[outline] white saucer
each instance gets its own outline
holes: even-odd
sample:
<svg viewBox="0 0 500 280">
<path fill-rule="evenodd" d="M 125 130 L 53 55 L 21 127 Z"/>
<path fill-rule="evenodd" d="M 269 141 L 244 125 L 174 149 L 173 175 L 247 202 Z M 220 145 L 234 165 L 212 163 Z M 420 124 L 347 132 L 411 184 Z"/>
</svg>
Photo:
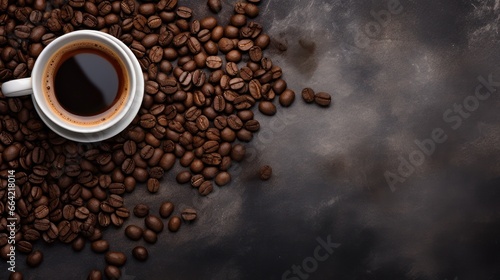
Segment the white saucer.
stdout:
<svg viewBox="0 0 500 280">
<path fill-rule="evenodd" d="M 141 106 L 144 93 L 144 85 L 143 74 L 139 63 L 132 52 L 128 47 L 122 47 L 135 65 L 137 80 L 137 89 L 135 97 L 129 110 L 123 119 L 114 126 L 100 132 L 94 133 L 80 133 L 67 130 L 56 125 L 43 113 L 37 104 L 33 102 L 35 108 L 43 122 L 53 131 L 63 137 L 73 141 L 86 143 L 103 141 L 112 137 L 123 131 L 133 120 L 137 114 Z M 113 41 L 121 43 L 120 46 L 123 46 L 123 43 L 111 35 L 97 31 L 91 31 L 96 32 L 107 37 Z"/>
</svg>

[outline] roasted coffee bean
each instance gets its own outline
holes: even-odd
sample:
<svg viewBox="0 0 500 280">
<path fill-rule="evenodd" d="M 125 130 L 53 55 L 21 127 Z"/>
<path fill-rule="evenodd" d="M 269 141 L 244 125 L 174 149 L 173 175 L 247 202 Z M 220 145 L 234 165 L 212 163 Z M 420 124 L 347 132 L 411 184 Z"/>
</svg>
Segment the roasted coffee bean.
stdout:
<svg viewBox="0 0 500 280">
<path fill-rule="evenodd" d="M 289 89 L 287 89 L 280 95 L 279 99 L 279 103 L 284 107 L 288 107 L 294 102 L 295 98 L 295 92 Z"/>
<path fill-rule="evenodd" d="M 33 248 L 32 244 L 30 242 L 26 241 L 22 240 L 24 241 L 21 241 L 17 242 L 17 249 L 22 253 L 31 253 Z"/>
<path fill-rule="evenodd" d="M 234 12 L 237 14 L 243 14 L 245 13 L 244 8 L 246 7 L 247 3 L 243 2 L 237 2 L 236 4 L 235 2 L 234 8 Z"/>
<path fill-rule="evenodd" d="M 34 222 L 34 228 L 40 231 L 45 231 L 49 229 L 50 227 L 50 221 L 47 219 L 36 219 Z"/>
<path fill-rule="evenodd" d="M 92 251 L 96 252 L 97 253 L 103 253 L 109 250 L 109 242 L 105 240 L 96 240 L 91 243 L 91 247 Z"/>
<path fill-rule="evenodd" d="M 131 50 L 138 59 L 143 57 L 145 55 L 146 51 L 145 47 L 139 43 L 137 42 L 133 42 L 130 46 L 130 48 Z"/>
<path fill-rule="evenodd" d="M 108 279 L 113 280 L 117 280 L 121 278 L 121 272 L 119 268 L 115 266 L 111 265 L 107 265 L 104 270 L 104 273 Z"/>
<path fill-rule="evenodd" d="M 213 186 L 211 182 L 209 181 L 205 181 L 199 186 L 198 190 L 201 195 L 205 196 L 209 194 L 213 191 Z"/>
<path fill-rule="evenodd" d="M 242 128 L 243 127 L 243 123 L 239 117 L 237 115 L 233 114 L 227 118 L 227 123 L 230 128 L 234 130 L 238 130 Z"/>
<path fill-rule="evenodd" d="M 148 243 L 152 244 L 156 243 L 157 239 L 157 235 L 154 231 L 147 229 L 145 229 L 143 233 L 143 239 Z"/>
<path fill-rule="evenodd" d="M 180 184 L 182 184 L 190 182 L 192 174 L 188 171 L 183 171 L 179 173 L 178 173 L 176 177 L 176 181 Z"/>
<path fill-rule="evenodd" d="M 136 205 L 133 210 L 135 216 L 141 218 L 146 217 L 149 213 L 150 207 L 145 204 L 141 204 L 143 203 Z"/>
<path fill-rule="evenodd" d="M 215 178 L 215 183 L 219 186 L 224 186 L 228 184 L 230 182 L 231 178 L 230 174 L 227 172 L 220 172 Z"/>
<path fill-rule="evenodd" d="M 303 100 L 307 103 L 311 103 L 315 101 L 315 93 L 313 89 L 309 88 L 304 88 L 301 93 Z"/>
<path fill-rule="evenodd" d="M 121 227 L 124 222 L 123 218 L 119 217 L 116 213 L 112 213 L 110 216 L 111 223 L 117 227 Z"/>
<path fill-rule="evenodd" d="M 21 272 L 17 271 L 16 272 L 12 272 L 9 277 L 9 280 L 23 280 L 23 274 Z"/>
<path fill-rule="evenodd" d="M 179 16 L 181 18 L 189 19 L 192 15 L 192 10 L 190 8 L 182 6 L 178 7 L 178 8 L 176 12 L 177 16 Z"/>
<path fill-rule="evenodd" d="M 169 231 L 173 232 L 177 232 L 180 228 L 181 224 L 181 220 L 178 216 L 174 216 L 170 218 L 168 222 L 168 227 Z"/>
<path fill-rule="evenodd" d="M 108 201 L 109 205 L 115 208 L 119 208 L 123 206 L 124 199 L 120 196 L 115 194 L 110 194 L 108 198 Z M 78 208 L 77 211 L 78 213 Z M 76 217 L 76 214 L 75 215 Z"/>
<path fill-rule="evenodd" d="M 219 69 L 222 65 L 222 61 L 220 57 L 216 56 L 208 56 L 206 60 L 206 66 L 211 69 Z"/>
<path fill-rule="evenodd" d="M 146 248 L 142 246 L 137 246 L 132 250 L 132 254 L 137 260 L 142 261 L 143 261 L 147 260 L 148 256 L 148 252 Z"/>
<path fill-rule="evenodd" d="M 182 211 L 181 216 L 184 221 L 189 221 L 187 222 L 194 221 L 197 217 L 197 213 L 195 209 L 189 208 L 187 208 Z M 170 225 L 170 222 L 169 223 Z"/>
<path fill-rule="evenodd" d="M 235 144 L 237 145 L 234 145 L 231 151 L 231 155 L 230 153 L 232 159 L 238 162 L 242 160 L 245 156 L 246 152 L 246 147 L 240 144 Z"/>
<path fill-rule="evenodd" d="M 134 172 L 135 168 L 135 163 L 133 159 L 129 158 L 127 158 L 123 163 L 121 167 L 121 170 L 126 174 L 132 174 Z"/>
<path fill-rule="evenodd" d="M 174 210 L 174 204 L 170 202 L 163 202 L 160 206 L 159 213 L 162 218 L 167 218 L 171 215 Z"/>
<path fill-rule="evenodd" d="M 93 270 L 88 274 L 87 279 L 88 280 L 102 280 L 103 278 L 101 271 L 97 270 Z"/>
<path fill-rule="evenodd" d="M 161 220 L 161 219 L 154 215 L 148 215 L 145 219 L 145 223 L 146 227 L 157 233 L 161 232 L 162 231 L 164 226 L 162 221 Z"/>
<path fill-rule="evenodd" d="M 28 241 L 35 241 L 39 239 L 40 238 L 40 234 L 37 230 L 31 229 L 29 229 L 24 232 L 23 237 Z"/>
<path fill-rule="evenodd" d="M 331 103 L 331 95 L 325 92 L 318 92 L 317 94 L 316 92 L 314 99 L 315 103 L 323 107 L 328 107 Z"/>
<path fill-rule="evenodd" d="M 110 225 L 111 221 L 109 214 L 105 214 L 104 212 L 100 212 L 98 215 L 98 221 L 99 225 L 100 225 L 105 228 L 106 227 L 108 227 Z"/>
<path fill-rule="evenodd" d="M 275 115 L 276 113 L 276 106 L 272 103 L 268 101 L 261 101 L 258 107 L 260 112 L 266 115 L 271 116 Z"/>
<path fill-rule="evenodd" d="M 41 219 L 47 217 L 49 213 L 49 209 L 48 206 L 44 205 L 39 205 L 41 206 L 36 207 L 34 211 L 35 216 L 37 219 Z"/>
<path fill-rule="evenodd" d="M 126 227 L 125 231 L 125 235 L 130 239 L 136 241 L 142 238 L 143 230 L 143 229 L 135 225 L 130 225 Z"/>
<path fill-rule="evenodd" d="M 271 178 L 272 174 L 272 168 L 268 165 L 263 165 L 259 170 L 259 178 L 262 180 L 269 180 Z"/>
<path fill-rule="evenodd" d="M 110 193 L 119 195 L 125 193 L 125 185 L 122 183 L 112 183 L 108 186 L 108 190 Z"/>
<path fill-rule="evenodd" d="M 86 242 L 86 240 L 82 237 L 78 237 L 80 238 L 76 238 L 72 243 L 72 249 L 77 252 L 82 251 L 84 249 Z"/>
<path fill-rule="evenodd" d="M 208 0 L 207 3 L 208 6 L 212 12 L 217 13 L 221 11 L 222 7 L 222 5 L 221 0 Z"/>
<path fill-rule="evenodd" d="M 157 193 L 159 189 L 160 185 L 159 181 L 158 180 L 154 178 L 149 178 L 147 184 L 147 188 L 150 193 Z"/>
<path fill-rule="evenodd" d="M 255 38 L 254 43 L 254 44 L 258 46 L 262 49 L 266 49 L 270 42 L 270 37 L 266 34 L 261 34 Z"/>
<path fill-rule="evenodd" d="M 26 261 L 27 265 L 31 267 L 36 267 L 40 265 L 43 260 L 43 253 L 39 250 L 35 250 L 37 251 L 34 251 L 30 254 L 27 256 Z"/>
<path fill-rule="evenodd" d="M 256 120 L 250 120 L 246 122 L 244 126 L 248 131 L 255 132 L 259 130 L 260 128 L 260 123 Z"/>
</svg>

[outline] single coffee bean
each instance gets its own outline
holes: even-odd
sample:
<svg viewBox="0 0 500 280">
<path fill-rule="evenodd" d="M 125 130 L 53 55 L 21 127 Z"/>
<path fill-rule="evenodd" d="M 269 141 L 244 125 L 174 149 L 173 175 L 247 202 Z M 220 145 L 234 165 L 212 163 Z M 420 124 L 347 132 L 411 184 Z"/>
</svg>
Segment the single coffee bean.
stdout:
<svg viewBox="0 0 500 280">
<path fill-rule="evenodd" d="M 20 241 L 17 243 L 17 247 L 19 251 L 19 252 L 24 253 L 31 253 L 33 248 L 32 244 L 30 242 L 26 241 L 22 240 L 24 241 Z"/>
<path fill-rule="evenodd" d="M 279 100 L 280 104 L 284 107 L 288 107 L 294 102 L 295 98 L 295 92 L 289 89 L 287 89 L 280 95 Z"/>
<path fill-rule="evenodd" d="M 207 3 L 208 6 L 212 12 L 217 13 L 221 11 L 222 7 L 222 5 L 221 0 L 208 0 Z"/>
<path fill-rule="evenodd" d="M 83 250 L 85 246 L 86 242 L 86 240 L 82 237 L 77 237 L 72 243 L 72 248 L 75 252 L 79 252 Z M 55 237 L 57 237 L 56 235 Z"/>
<path fill-rule="evenodd" d="M 230 174 L 229 173 L 224 171 L 225 172 L 220 172 L 215 178 L 215 183 L 219 186 L 224 186 L 228 184 L 230 182 L 231 178 Z"/>
<path fill-rule="evenodd" d="M 191 9 L 187 7 L 181 6 L 180 8 L 179 6 L 176 12 L 177 16 L 181 17 L 179 18 L 189 19 L 192 15 L 192 11 Z"/>
<path fill-rule="evenodd" d="M 116 209 L 115 213 L 116 215 L 117 216 L 123 219 L 125 219 L 129 217 L 130 216 L 130 212 L 127 208 L 123 207 L 119 207 L 121 208 Z"/>
<path fill-rule="evenodd" d="M 88 217 L 90 212 L 89 211 L 86 207 L 78 207 L 75 212 L 75 217 L 79 219 L 84 220 Z"/>
<path fill-rule="evenodd" d="M 211 182 L 209 181 L 204 181 L 199 187 L 198 189 L 199 193 L 203 196 L 205 196 L 209 194 L 213 191 L 213 186 Z"/>
<path fill-rule="evenodd" d="M 157 193 L 159 189 L 160 185 L 160 183 L 157 179 L 153 178 L 149 178 L 147 182 L 147 188 L 150 193 Z"/>
<path fill-rule="evenodd" d="M 222 60 L 220 57 L 216 56 L 208 56 L 206 60 L 206 66 L 211 69 L 219 69 L 222 65 Z"/>
<path fill-rule="evenodd" d="M 135 225 L 130 225 L 126 227 L 125 231 L 125 235 L 130 239 L 136 241 L 142 238 L 143 230 L 143 229 Z"/>
<path fill-rule="evenodd" d="M 39 250 L 35 250 L 37 251 L 34 251 L 30 254 L 27 256 L 26 261 L 27 265 L 31 267 L 36 267 L 40 265 L 40 264 L 43 260 L 43 253 Z"/>
<path fill-rule="evenodd" d="M 41 219 L 47 217 L 48 213 L 49 215 L 49 210 L 48 206 L 44 205 L 41 205 L 34 209 L 34 214 L 37 219 Z"/>
<path fill-rule="evenodd" d="M 236 161 L 238 162 L 242 160 L 245 156 L 246 152 L 246 147 L 240 144 L 235 144 L 237 145 L 234 145 L 231 151 L 231 158 Z"/>
<path fill-rule="evenodd" d="M 303 99 L 306 103 L 310 103 L 314 102 L 315 98 L 315 93 L 313 89 L 309 88 L 304 88 L 301 93 Z"/>
<path fill-rule="evenodd" d="M 142 261 L 143 261 L 147 260 L 148 256 L 148 252 L 146 248 L 142 246 L 137 246 L 132 250 L 132 254 L 137 260 Z"/>
<path fill-rule="evenodd" d="M 97 270 L 92 270 L 88 275 L 87 280 L 102 280 L 103 278 L 101 271 Z"/>
<path fill-rule="evenodd" d="M 173 216 L 173 217 L 169 219 L 168 225 L 168 229 L 172 232 L 177 232 L 179 229 L 181 225 L 181 219 L 177 216 Z"/>
<path fill-rule="evenodd" d="M 119 268 L 115 266 L 111 265 L 107 265 L 105 268 L 104 272 L 108 279 L 113 280 L 117 280 L 121 278 L 121 272 Z"/>
<path fill-rule="evenodd" d="M 9 280 L 23 280 L 23 274 L 21 272 L 17 271 L 12 273 L 11 273 L 9 277 Z"/>
<path fill-rule="evenodd" d="M 315 103 L 319 105 L 324 107 L 328 107 L 331 103 L 331 95 L 325 92 L 318 92 L 320 93 L 316 93 L 314 99 Z"/>
<path fill-rule="evenodd" d="M 123 266 L 126 263 L 127 259 L 126 255 L 124 253 L 115 251 L 110 251 L 105 254 L 105 260 L 109 265 L 113 265 L 119 267 L 119 266 Z"/>
<path fill-rule="evenodd" d="M 145 223 L 146 227 L 157 233 L 163 231 L 164 225 L 160 218 L 159 218 L 156 216 L 152 215 L 148 215 L 145 219 Z"/>
<path fill-rule="evenodd" d="M 147 229 L 145 229 L 143 233 L 143 239 L 148 243 L 152 244 L 156 243 L 157 239 L 157 235 L 154 231 Z"/>
<path fill-rule="evenodd" d="M 109 250 L 109 242 L 105 240 L 96 240 L 91 243 L 91 249 L 96 253 L 103 253 Z"/>
<path fill-rule="evenodd" d="M 259 111 L 265 115 L 272 116 L 276 114 L 276 106 L 272 103 L 268 101 L 261 101 L 259 104 L 258 109 L 259 107 Z"/>
<path fill-rule="evenodd" d="M 182 211 L 181 216 L 184 221 L 194 221 L 197 217 L 197 213 L 195 209 L 189 208 L 187 208 Z"/>
<path fill-rule="evenodd" d="M 163 218 L 167 218 L 171 215 L 174 210 L 174 204 L 170 202 L 163 202 L 160 207 L 159 212 L 160 216 Z"/>
<path fill-rule="evenodd" d="M 176 177 L 176 181 L 180 184 L 184 184 L 190 182 L 192 174 L 188 171 L 183 171 L 179 173 L 178 173 Z"/>
<path fill-rule="evenodd" d="M 265 165 L 261 167 L 259 171 L 259 175 L 260 179 L 265 181 L 270 179 L 272 175 L 272 169 L 269 165 Z"/>
</svg>

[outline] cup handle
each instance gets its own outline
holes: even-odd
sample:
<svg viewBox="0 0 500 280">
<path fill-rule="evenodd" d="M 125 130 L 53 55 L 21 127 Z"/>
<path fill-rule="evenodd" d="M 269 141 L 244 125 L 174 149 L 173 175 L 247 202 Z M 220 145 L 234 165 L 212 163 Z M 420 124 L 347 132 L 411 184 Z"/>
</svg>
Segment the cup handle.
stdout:
<svg viewBox="0 0 500 280">
<path fill-rule="evenodd" d="M 32 84 L 32 78 L 30 77 L 28 78 L 16 79 L 3 83 L 1 88 L 4 95 L 4 96 L 9 97 L 15 97 L 29 95 L 33 93 Z"/>
</svg>

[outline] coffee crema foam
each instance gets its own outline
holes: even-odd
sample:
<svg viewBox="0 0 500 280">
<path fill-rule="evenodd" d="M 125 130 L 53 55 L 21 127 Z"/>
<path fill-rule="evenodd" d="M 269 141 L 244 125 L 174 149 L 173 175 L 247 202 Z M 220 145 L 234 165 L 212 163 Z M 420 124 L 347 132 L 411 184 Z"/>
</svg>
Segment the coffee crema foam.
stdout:
<svg viewBox="0 0 500 280">
<path fill-rule="evenodd" d="M 44 69 L 42 78 L 42 85 L 43 95 L 53 114 L 62 120 L 70 124 L 87 127 L 102 125 L 114 118 L 125 106 L 129 98 L 130 80 L 130 76 L 124 63 L 115 52 L 108 47 L 97 41 L 89 40 L 79 40 L 65 45 L 54 54 L 50 58 Z M 118 99 L 105 112 L 90 116 L 83 116 L 74 114 L 62 107 L 56 97 L 55 90 L 55 79 L 58 69 L 64 61 L 70 57 L 74 53 L 79 50 L 89 49 L 93 52 L 99 52 L 107 58 L 114 60 L 112 64 L 118 64 L 124 80 L 119 85 L 118 94 Z"/>
</svg>

